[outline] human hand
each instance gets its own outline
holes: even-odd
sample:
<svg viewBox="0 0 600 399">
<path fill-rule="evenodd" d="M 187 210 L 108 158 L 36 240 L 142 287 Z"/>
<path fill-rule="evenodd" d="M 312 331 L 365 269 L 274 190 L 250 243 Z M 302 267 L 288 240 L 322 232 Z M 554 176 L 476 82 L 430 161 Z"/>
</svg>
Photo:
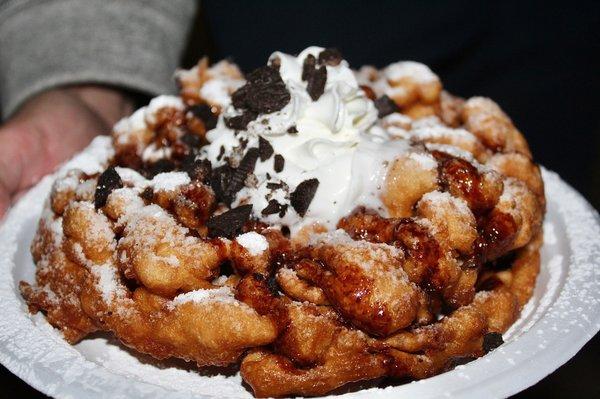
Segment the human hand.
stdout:
<svg viewBox="0 0 600 399">
<path fill-rule="evenodd" d="M 116 89 L 98 86 L 88 85 L 58 88 L 44 92 L 27 101 L 16 114 L 0 127 L 0 218 L 17 198 L 45 175 L 52 172 L 55 167 L 83 148 L 97 135 L 109 133 L 112 126 L 116 121 L 133 110 L 133 102 L 125 95 Z"/>
</svg>

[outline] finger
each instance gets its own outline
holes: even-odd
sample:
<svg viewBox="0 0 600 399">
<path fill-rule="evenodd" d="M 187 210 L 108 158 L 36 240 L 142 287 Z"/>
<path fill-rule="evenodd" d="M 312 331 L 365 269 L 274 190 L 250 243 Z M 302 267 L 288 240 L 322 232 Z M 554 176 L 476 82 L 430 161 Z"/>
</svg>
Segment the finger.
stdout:
<svg viewBox="0 0 600 399">
<path fill-rule="evenodd" d="M 9 196 L 7 191 L 5 190 L 0 186 L 0 222 L 4 221 L 3 220 L 3 217 L 8 209 L 10 204 L 10 196 Z"/>
<path fill-rule="evenodd" d="M 30 151 L 35 151 L 35 147 L 32 148 L 30 144 L 26 139 L 23 131 L 13 124 L 8 124 L 0 129 L 0 195 L 2 198 L 6 197 L 10 198 L 13 193 L 19 188 L 23 170 L 23 156 Z"/>
<path fill-rule="evenodd" d="M 68 93 L 60 91 L 43 93 L 24 108 L 6 128 L 7 133 L 4 141 L 13 142 L 12 148 L 13 156 L 11 170 L 5 173 L 6 186 L 12 195 L 35 184 L 40 178 L 54 170 L 57 166 L 82 149 L 96 136 L 108 132 L 109 128 L 106 123 L 78 98 Z"/>
</svg>

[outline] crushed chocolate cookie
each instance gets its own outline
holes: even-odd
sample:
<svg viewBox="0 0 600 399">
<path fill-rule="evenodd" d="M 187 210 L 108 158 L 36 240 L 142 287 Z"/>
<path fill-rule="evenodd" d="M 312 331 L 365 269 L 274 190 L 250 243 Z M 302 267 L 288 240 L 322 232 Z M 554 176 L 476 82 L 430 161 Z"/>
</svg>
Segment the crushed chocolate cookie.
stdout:
<svg viewBox="0 0 600 399">
<path fill-rule="evenodd" d="M 290 202 L 292 206 L 301 217 L 304 217 L 316 193 L 319 183 L 318 179 L 315 178 L 302 181 L 291 194 L 290 197 Z"/>
<path fill-rule="evenodd" d="M 245 223 L 249 220 L 252 209 L 252 205 L 243 205 L 227 211 L 217 216 L 213 216 L 207 221 L 206 225 L 208 229 L 208 234 L 210 238 L 219 237 L 232 238 L 240 232 Z"/>
<path fill-rule="evenodd" d="M 391 98 L 386 95 L 383 95 L 374 101 L 375 106 L 378 111 L 378 118 L 382 118 L 388 115 L 399 111 L 399 108 L 395 102 Z"/>
<path fill-rule="evenodd" d="M 287 204 L 283 204 L 280 209 L 279 216 L 281 218 L 283 218 L 287 212 L 288 208 L 288 206 Z"/>
<path fill-rule="evenodd" d="M 207 131 L 215 128 L 218 120 L 218 116 L 214 113 L 209 105 L 203 104 L 199 104 L 188 107 L 188 111 L 190 112 L 196 117 L 202 120 Z"/>
<path fill-rule="evenodd" d="M 307 81 L 312 74 L 313 74 L 316 67 L 316 61 L 315 57 L 311 54 L 309 54 L 305 59 L 303 63 L 302 72 L 301 77 L 302 81 Z"/>
<path fill-rule="evenodd" d="M 322 66 L 315 71 L 315 73 L 308 80 L 307 91 L 309 95 L 313 101 L 317 101 L 324 92 L 327 78 L 327 72 L 326 67 Z"/>
<path fill-rule="evenodd" d="M 249 141 L 247 138 L 241 137 L 239 140 L 239 148 L 243 150 L 246 149 Z"/>
<path fill-rule="evenodd" d="M 94 199 L 94 204 L 96 209 L 103 207 L 106 203 L 108 197 L 113 190 L 118 189 L 123 187 L 123 183 L 119 175 L 116 171 L 112 166 L 107 169 L 99 176 L 96 188 Z"/>
<path fill-rule="evenodd" d="M 226 125 L 233 129 L 242 130 L 246 128 L 248 123 L 253 120 L 261 113 L 270 113 L 281 110 L 288 104 L 291 98 L 290 94 L 285 85 L 277 68 L 270 66 L 265 66 L 257 69 L 246 76 L 247 83 L 234 92 L 231 97 L 234 107 L 244 111 L 241 115 L 226 120 Z"/>
<path fill-rule="evenodd" d="M 192 181 L 198 181 L 203 182 L 207 181 L 211 174 L 212 166 L 209 160 L 205 159 L 198 159 L 194 156 L 190 156 L 185 158 L 182 164 L 182 168 L 189 176 Z"/>
<path fill-rule="evenodd" d="M 331 66 L 335 66 L 339 65 L 343 58 L 341 53 L 338 49 L 334 48 L 327 48 L 321 52 L 318 56 L 318 63 L 322 65 L 323 64 Z"/>
<path fill-rule="evenodd" d="M 256 119 L 258 114 L 254 112 L 249 110 L 245 110 L 241 115 L 236 116 L 225 119 L 225 125 L 231 129 L 238 130 L 246 130 L 248 123 Z"/>
<path fill-rule="evenodd" d="M 287 129 L 287 133 L 292 134 L 297 134 L 298 132 L 297 127 L 294 125 L 292 126 Z"/>
<path fill-rule="evenodd" d="M 288 206 L 284 204 L 281 204 L 276 200 L 273 199 L 268 202 L 268 204 L 261 212 L 262 215 L 268 215 L 280 213 L 283 211 L 285 215 L 285 209 L 286 211 Z"/>
<path fill-rule="evenodd" d="M 307 82 L 307 92 L 313 101 L 317 101 L 324 92 L 327 76 L 327 71 L 325 66 L 323 65 L 316 69 L 316 61 L 314 56 L 309 54 L 305 59 L 303 63 L 302 76 L 302 80 Z"/>
<path fill-rule="evenodd" d="M 243 174 L 244 178 L 249 174 L 254 172 L 255 166 L 257 161 L 259 157 L 259 152 L 257 148 L 250 148 L 246 153 L 240 162 L 239 166 L 236 172 L 240 174 Z"/>
<path fill-rule="evenodd" d="M 283 156 L 279 154 L 275 154 L 274 159 L 274 171 L 278 173 L 282 171 L 284 168 L 285 164 L 285 160 Z"/>
<path fill-rule="evenodd" d="M 260 159 L 263 162 L 270 158 L 273 154 L 274 150 L 272 146 L 269 141 L 265 139 L 261 136 L 259 136 L 259 147 L 258 147 Z"/>
<path fill-rule="evenodd" d="M 225 153 L 225 148 L 222 144 L 219 149 L 219 153 L 216 158 L 219 162 L 222 159 Z"/>
<path fill-rule="evenodd" d="M 234 170 L 233 168 L 226 164 L 212 170 L 212 171 L 209 183 L 214 192 L 216 197 L 218 201 L 225 203 L 229 203 L 233 200 L 227 195 L 227 189 L 231 180 Z"/>
<path fill-rule="evenodd" d="M 218 200 L 229 206 L 235 198 L 235 196 L 244 186 L 248 175 L 254 172 L 254 169 L 259 156 L 258 148 L 250 148 L 240 162 L 238 167 L 234 168 L 229 165 L 224 165 L 218 168 L 214 169 L 210 180 L 210 184 Z"/>
<path fill-rule="evenodd" d="M 504 343 L 503 339 L 502 334 L 501 334 L 497 332 L 489 332 L 491 333 L 486 333 L 483 338 L 483 346 L 482 344 L 483 349 L 486 354 L 495 349 Z"/>
</svg>

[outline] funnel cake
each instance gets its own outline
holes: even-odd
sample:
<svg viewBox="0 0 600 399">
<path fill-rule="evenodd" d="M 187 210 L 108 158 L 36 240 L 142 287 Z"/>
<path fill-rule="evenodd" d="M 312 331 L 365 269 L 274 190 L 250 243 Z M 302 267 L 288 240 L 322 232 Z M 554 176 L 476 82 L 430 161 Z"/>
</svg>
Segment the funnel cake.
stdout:
<svg viewBox="0 0 600 399">
<path fill-rule="evenodd" d="M 160 96 L 113 127 L 112 142 L 98 141 L 97 167 L 60 173 L 52 188 L 31 249 L 37 269 L 35 284 L 21 283 L 20 289 L 32 312 L 42 311 L 71 344 L 96 331 L 108 331 L 130 348 L 160 359 L 176 357 L 204 366 L 239 365 L 242 377 L 257 396 L 322 395 L 352 382 L 427 378 L 479 357 L 502 344 L 502 333 L 514 322 L 531 295 L 540 266 L 541 229 L 545 205 L 542 179 L 524 137 L 491 99 L 476 97 L 465 100 L 444 92 L 439 78 L 423 64 L 401 61 L 380 70 L 368 66 L 353 72 L 337 50 L 311 47 L 296 56 L 275 52 L 266 65 L 244 76 L 235 65 L 225 60 L 210 66 L 206 59 L 190 70 L 177 72 L 180 96 Z"/>
</svg>

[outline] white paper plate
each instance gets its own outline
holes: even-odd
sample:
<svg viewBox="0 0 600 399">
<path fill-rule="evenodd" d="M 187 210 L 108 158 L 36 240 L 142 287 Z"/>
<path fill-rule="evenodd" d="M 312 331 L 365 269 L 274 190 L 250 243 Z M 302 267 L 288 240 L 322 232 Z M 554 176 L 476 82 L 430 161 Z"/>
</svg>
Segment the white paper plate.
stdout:
<svg viewBox="0 0 600 399">
<path fill-rule="evenodd" d="M 548 204 L 548 211 L 545 224 L 545 242 L 542 253 L 542 267 L 533 297 L 517 322 L 504 336 L 506 343 L 486 356 L 442 375 L 400 386 L 354 392 L 341 396 L 354 398 L 441 397 L 480 398 L 505 397 L 531 386 L 570 359 L 600 329 L 600 226 L 598 213 L 574 190 L 553 173 L 544 171 Z M 11 211 L 0 231 L 0 361 L 12 372 L 40 391 L 58 398 L 190 398 L 251 398 L 251 394 L 242 386 L 239 375 L 226 376 L 199 371 L 183 362 L 157 363 L 148 358 L 135 355 L 103 335 L 87 339 L 75 346 L 69 346 L 41 315 L 30 316 L 17 288 L 20 280 L 33 280 L 34 270 L 29 248 L 43 204 L 53 180 L 48 176 L 24 197 Z"/>
</svg>

